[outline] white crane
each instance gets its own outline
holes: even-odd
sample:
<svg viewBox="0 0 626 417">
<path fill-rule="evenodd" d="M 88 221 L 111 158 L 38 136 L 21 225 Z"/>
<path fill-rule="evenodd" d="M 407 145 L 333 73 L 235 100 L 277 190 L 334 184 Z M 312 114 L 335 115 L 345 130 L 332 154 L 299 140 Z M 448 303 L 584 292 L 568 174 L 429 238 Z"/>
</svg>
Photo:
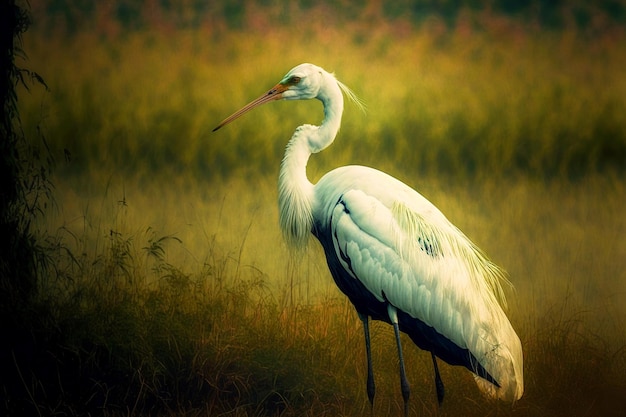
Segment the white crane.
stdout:
<svg viewBox="0 0 626 417">
<path fill-rule="evenodd" d="M 292 68 L 277 85 L 220 123 L 214 131 L 255 107 L 274 100 L 319 99 L 324 105 L 324 119 L 320 126 L 306 125 L 298 127 L 287 145 L 279 176 L 279 199 L 280 225 L 287 242 L 298 248 L 305 248 L 310 233 L 317 237 L 324 249 L 328 265 L 337 286 L 351 300 L 363 324 L 368 365 L 367 394 L 372 407 L 375 393 L 368 319 L 380 320 L 393 325 L 399 358 L 401 389 L 404 401 L 404 412 L 408 415 L 409 386 L 406 376 L 399 331 L 406 333 L 418 347 L 432 353 L 438 401 L 443 402 L 444 388 L 438 369 L 436 356 L 453 365 L 464 366 L 472 372 L 479 387 L 486 395 L 508 401 L 518 400 L 523 394 L 523 363 L 521 343 L 500 305 L 506 302 L 499 282 L 505 278 L 502 271 L 493 263 L 427 199 L 400 181 L 378 170 L 361 166 L 347 166 L 330 171 L 314 185 L 307 179 L 306 166 L 310 155 L 326 148 L 333 142 L 339 130 L 343 108 L 343 93 L 360 105 L 355 95 L 332 74 L 317 66 L 306 63 Z"/>
</svg>

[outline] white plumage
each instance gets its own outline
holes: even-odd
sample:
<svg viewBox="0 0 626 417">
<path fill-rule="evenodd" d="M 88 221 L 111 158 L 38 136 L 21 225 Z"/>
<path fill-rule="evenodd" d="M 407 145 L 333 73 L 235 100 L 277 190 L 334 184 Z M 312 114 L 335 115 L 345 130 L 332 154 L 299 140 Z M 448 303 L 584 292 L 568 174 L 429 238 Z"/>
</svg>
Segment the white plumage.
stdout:
<svg viewBox="0 0 626 417">
<path fill-rule="evenodd" d="M 402 183 L 379 171 L 363 167 L 345 167 L 333 171 L 322 178 L 316 186 L 316 190 L 328 190 L 322 195 L 316 194 L 317 201 L 326 201 L 326 207 L 319 207 L 320 213 L 314 212 L 314 218 L 328 219 L 331 228 L 333 247 L 342 266 L 353 279 L 357 279 L 381 302 L 387 301 L 398 309 L 423 322 L 461 348 L 469 349 L 485 369 L 502 386 L 498 390 L 491 384 L 481 386 L 489 395 L 508 400 L 517 400 L 523 392 L 521 344 L 498 302 L 504 300 L 499 280 L 503 279 L 502 272 L 433 205 L 419 194 Z M 342 205 L 327 204 L 340 198 L 344 201 Z M 350 261 L 349 266 L 339 253 L 344 253 Z M 385 187 L 373 186 L 383 183 Z"/>
<path fill-rule="evenodd" d="M 343 93 L 360 105 L 354 94 L 331 74 L 313 64 L 301 64 L 293 69 L 272 89 L 222 122 L 216 130 L 258 105 L 277 99 L 319 99 L 324 105 L 324 120 L 320 126 L 304 125 L 297 128 L 287 146 L 279 175 L 279 194 L 280 224 L 286 239 L 294 247 L 305 248 L 310 232 L 316 236 L 324 248 L 330 270 L 337 285 L 350 298 L 364 324 L 368 361 L 368 396 L 373 405 L 374 388 L 369 335 L 368 318 L 386 321 L 394 326 L 400 359 L 401 384 L 407 415 L 409 391 L 398 331 L 406 332 L 416 344 L 432 353 L 439 402 L 443 400 L 443 388 L 435 357 L 439 357 L 452 364 L 464 366 L 473 372 L 479 387 L 487 395 L 509 401 L 519 400 L 523 392 L 522 350 L 520 341 L 501 307 L 505 302 L 500 282 L 505 279 L 503 272 L 494 264 L 430 202 L 405 184 L 386 174 L 371 168 L 356 166 L 342 167 L 329 172 L 314 186 L 306 177 L 306 164 L 311 154 L 323 150 L 333 142 L 339 129 L 343 107 Z"/>
</svg>

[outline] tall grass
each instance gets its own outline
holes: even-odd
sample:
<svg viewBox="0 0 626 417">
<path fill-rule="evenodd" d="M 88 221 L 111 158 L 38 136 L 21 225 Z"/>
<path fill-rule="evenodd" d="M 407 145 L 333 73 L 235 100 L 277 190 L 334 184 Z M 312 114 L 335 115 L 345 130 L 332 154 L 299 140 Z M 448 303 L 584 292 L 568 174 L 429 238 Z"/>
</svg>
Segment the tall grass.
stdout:
<svg viewBox="0 0 626 417">
<path fill-rule="evenodd" d="M 315 244 L 301 263 L 291 264 L 272 219 L 278 217 L 268 184 L 246 184 L 234 179 L 213 189 L 220 199 L 205 194 L 196 182 L 136 187 L 121 180 L 110 182 L 102 201 L 84 200 L 77 204 L 71 189 L 60 193 L 60 204 L 69 211 L 48 219 L 53 235 L 63 241 L 58 257 L 62 278 L 48 282 L 41 294 L 49 294 L 57 347 L 39 358 L 51 366 L 46 380 L 38 373 L 33 374 L 34 396 L 43 410 L 60 412 L 83 403 L 86 411 L 103 407 L 109 414 L 178 413 L 214 415 L 229 411 L 235 415 L 363 415 L 369 404 L 365 395 L 365 361 L 361 325 L 348 301 L 336 289 L 326 269 L 320 248 Z M 626 281 L 620 262 L 626 251 L 621 235 L 626 226 L 620 213 L 625 194 L 623 184 L 602 178 L 590 178 L 581 183 L 570 185 L 517 181 L 477 185 L 471 189 L 431 182 L 425 193 L 501 264 L 506 266 L 517 291 L 509 294 L 510 316 L 522 339 L 525 356 L 526 393 L 513 407 L 482 399 L 467 371 L 442 364 L 448 395 L 442 410 L 437 411 L 430 358 L 405 339 L 405 352 L 414 393 L 411 407 L 416 414 L 471 415 L 617 415 L 621 412 L 626 366 L 624 325 L 626 313 L 620 300 Z M 379 391 L 376 404 L 376 414 L 400 414 L 401 410 L 393 336 L 388 325 L 374 324 L 373 333 L 375 370 Z"/>
<path fill-rule="evenodd" d="M 40 226 L 55 248 L 56 271 L 42 279 L 33 346 L 15 354 L 13 365 L 22 377 L 15 384 L 27 394 L 2 404 L 11 413 L 137 415 L 362 415 L 369 412 L 365 389 L 365 362 L 362 330 L 353 309 L 332 283 L 320 247 L 313 243 L 303 258 L 290 259 L 276 226 L 275 177 L 285 142 L 297 124 L 320 121 L 319 102 L 274 103 L 211 135 L 210 130 L 224 117 L 271 86 L 293 65 L 309 60 L 333 71 L 369 105 L 366 116 L 348 106 L 337 144 L 310 160 L 309 173 L 312 180 L 339 164 L 358 163 L 382 168 L 420 190 L 508 271 L 517 291 L 509 293 L 511 319 L 522 340 L 525 354 L 526 395 L 513 406 L 487 401 L 480 396 L 469 372 L 443 364 L 441 371 L 449 394 L 441 410 L 436 406 L 430 357 L 404 341 L 412 392 L 411 413 L 422 415 L 618 415 L 623 409 L 626 367 L 626 312 L 620 300 L 626 289 L 623 203 L 626 199 L 623 172 L 626 143 L 621 115 L 624 111 L 623 53 L 618 41 L 584 42 L 571 32 L 467 31 L 461 26 L 440 34 L 438 27 L 340 30 L 317 23 L 299 32 L 279 27 L 259 37 L 254 31 L 127 32 L 114 41 L 85 33 L 67 39 L 28 37 L 25 44 L 35 68 L 43 67 L 51 93 L 22 101 L 25 125 L 45 128 L 51 148 L 64 157 L 55 177 L 57 205 Z M 373 350 L 378 390 L 375 415 L 401 414 L 395 348 L 389 326 L 373 325 Z"/>
<path fill-rule="evenodd" d="M 148 176 L 174 172 L 210 180 L 239 173 L 252 176 L 274 173 L 286 140 L 297 124 L 319 121 L 319 102 L 276 103 L 253 113 L 216 135 L 209 132 L 221 119 L 274 84 L 291 66 L 309 60 L 332 70 L 363 99 L 369 108 L 365 116 L 354 108 L 347 108 L 340 138 L 328 155 L 321 154 L 321 172 L 338 163 L 355 162 L 382 167 L 408 176 L 431 175 L 474 178 L 517 175 L 558 178 L 584 177 L 587 173 L 621 171 L 626 164 L 626 139 L 621 118 L 625 111 L 626 84 L 621 74 L 626 58 L 619 41 L 586 42 L 569 33 L 453 32 L 436 37 L 426 30 L 412 32 L 401 38 L 386 32 L 368 33 L 368 37 L 354 41 L 354 35 L 330 28 L 321 34 L 275 30 L 262 37 L 249 33 L 178 32 L 172 36 L 159 33 L 127 33 L 115 44 L 84 34 L 74 38 L 28 42 L 34 60 L 49 69 L 48 81 L 52 88 L 43 113 L 53 146 L 68 150 L 72 157 L 71 172 L 82 173 L 103 168 Z M 41 118 L 41 108 L 36 103 L 26 106 L 34 120 Z M 281 50 L 280 54 L 267 60 L 268 52 Z M 284 48 L 286 38 L 293 47 Z M 269 134 L 264 127 L 274 127 Z"/>
<path fill-rule="evenodd" d="M 296 289 L 281 285 L 254 265 L 248 264 L 244 246 L 251 229 L 241 231 L 239 247 L 223 241 L 215 235 L 206 235 L 200 244 L 173 235 L 162 235 L 151 227 L 143 228 L 146 204 L 153 204 L 147 192 L 133 187 L 122 192 L 119 198 L 107 196 L 99 209 L 81 208 L 75 221 L 66 222 L 50 237 L 58 241 L 58 269 L 56 278 L 42 283 L 43 304 L 51 306 L 52 313 L 41 326 L 54 329 L 51 333 L 54 344 L 41 346 L 42 352 L 28 352 L 36 358 L 35 370 L 23 380 L 41 414 L 84 413 L 99 409 L 113 415 L 123 414 L 140 415 L 163 412 L 214 415 L 226 412 L 235 415 L 336 415 L 351 404 L 349 375 L 333 374 L 337 350 L 351 333 L 351 343 L 359 332 L 347 300 L 329 295 L 307 298 Z M 168 187 L 165 201 L 175 212 L 180 202 L 173 198 L 176 189 Z M 192 203 L 203 202 L 203 209 L 218 210 L 215 200 L 187 198 Z M 339 352 L 346 364 L 353 351 L 347 346 Z M 198 234 L 205 224 L 194 216 L 193 232 Z M 346 320 L 333 320 L 334 316 L 345 317 L 352 330 L 346 328 Z M 59 216 L 62 223 L 69 213 Z M 336 387 L 344 385 L 346 393 Z M 8 408 L 14 413 L 21 408 Z"/>
</svg>

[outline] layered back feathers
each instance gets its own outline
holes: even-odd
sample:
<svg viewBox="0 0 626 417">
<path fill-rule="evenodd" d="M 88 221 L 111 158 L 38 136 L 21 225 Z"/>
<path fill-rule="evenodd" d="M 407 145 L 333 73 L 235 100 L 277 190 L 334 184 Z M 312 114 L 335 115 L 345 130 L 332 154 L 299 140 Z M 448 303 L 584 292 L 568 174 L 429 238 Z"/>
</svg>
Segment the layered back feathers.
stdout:
<svg viewBox="0 0 626 417">
<path fill-rule="evenodd" d="M 523 392 L 523 361 L 521 345 L 518 337 L 501 307 L 506 308 L 506 300 L 501 283 L 511 285 L 506 278 L 505 272 L 487 258 L 483 252 L 437 210 L 416 212 L 401 202 L 394 202 L 390 210 L 399 229 L 396 233 L 396 249 L 409 266 L 421 261 L 415 258 L 427 252 L 429 257 L 441 258 L 432 265 L 439 264 L 438 274 L 441 279 L 449 279 L 453 286 L 457 281 L 459 285 L 456 292 L 466 298 L 472 317 L 471 322 L 467 322 L 470 327 L 464 330 L 464 340 L 468 348 L 480 363 L 499 383 L 500 388 L 477 376 L 475 378 L 480 389 L 491 397 L 512 401 L 519 399 Z M 464 273 L 469 282 L 469 288 L 464 286 Z M 449 276 L 444 276 L 449 266 Z"/>
</svg>

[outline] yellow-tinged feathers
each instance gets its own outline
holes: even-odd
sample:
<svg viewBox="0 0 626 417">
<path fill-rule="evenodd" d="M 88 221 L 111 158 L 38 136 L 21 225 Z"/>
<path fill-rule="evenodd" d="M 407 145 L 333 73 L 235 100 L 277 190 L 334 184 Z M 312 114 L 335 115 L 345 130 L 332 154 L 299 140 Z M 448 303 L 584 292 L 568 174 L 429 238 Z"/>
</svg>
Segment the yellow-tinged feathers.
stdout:
<svg viewBox="0 0 626 417">
<path fill-rule="evenodd" d="M 357 105 L 357 106 L 361 111 L 365 112 L 366 108 L 364 101 L 359 98 L 351 89 L 341 82 L 335 78 L 335 80 L 343 93 L 347 96 L 350 101 Z"/>
<path fill-rule="evenodd" d="M 443 256 L 449 256 L 462 260 L 467 267 L 470 278 L 475 288 L 479 289 L 486 288 L 489 292 L 500 305 L 506 308 L 506 298 L 500 282 L 511 285 L 506 277 L 506 273 L 494 263 L 488 259 L 486 255 L 457 228 L 446 220 L 440 212 L 434 212 L 431 219 L 426 219 L 424 215 L 416 212 L 403 203 L 398 201 L 392 205 L 391 210 L 393 216 L 400 228 L 405 234 L 398 246 L 401 257 L 407 257 L 420 250 L 419 244 L 427 244 L 434 255 Z M 418 239 L 423 239 L 420 243 Z"/>
</svg>

